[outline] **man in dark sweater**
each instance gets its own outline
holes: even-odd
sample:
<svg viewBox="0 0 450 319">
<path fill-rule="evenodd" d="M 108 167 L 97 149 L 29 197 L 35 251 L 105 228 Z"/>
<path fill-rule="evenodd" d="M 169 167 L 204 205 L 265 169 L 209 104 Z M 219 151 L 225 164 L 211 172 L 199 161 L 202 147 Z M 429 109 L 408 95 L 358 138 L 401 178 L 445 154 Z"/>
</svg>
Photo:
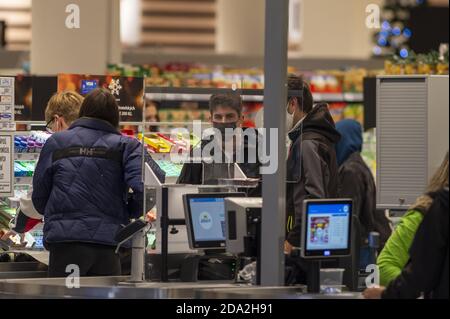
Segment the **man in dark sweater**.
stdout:
<svg viewBox="0 0 450 319">
<path fill-rule="evenodd" d="M 177 182 L 179 184 L 210 184 L 214 185 L 218 184 L 218 179 L 223 178 L 232 178 L 234 170 L 234 163 L 237 163 L 246 177 L 260 179 L 260 168 L 261 164 L 258 158 L 258 146 L 259 136 L 258 131 L 252 128 L 242 128 L 242 100 L 239 94 L 232 92 L 227 93 L 212 95 L 210 99 L 209 104 L 212 125 L 215 130 L 208 136 L 204 136 L 199 146 L 201 153 L 207 153 L 202 155 L 214 160 L 212 163 L 207 163 L 204 158 L 200 161 L 189 162 L 184 164 L 180 175 Z M 248 196 L 254 197 L 261 196 L 261 182 L 257 188 L 251 188 L 246 190 Z M 191 152 L 191 156 L 195 157 L 195 147 Z M 231 138 L 225 133 L 235 133 Z M 225 171 L 229 176 L 223 176 Z M 237 154 L 242 151 L 244 154 Z M 219 158 L 219 162 L 214 161 Z M 209 147 L 213 145 L 218 147 Z M 204 152 L 205 148 L 209 150 Z"/>
<path fill-rule="evenodd" d="M 287 111 L 287 124 L 288 136 L 291 142 L 287 162 L 287 187 L 286 191 L 287 227 L 288 236 L 285 245 L 285 252 L 289 254 L 293 247 L 300 246 L 300 234 L 303 205 L 304 199 L 336 198 L 338 189 L 338 169 L 335 150 L 335 144 L 340 140 L 340 134 L 336 131 L 335 124 L 328 109 L 328 104 L 319 104 L 314 106 L 312 95 L 308 85 L 299 76 L 288 76 L 288 89 L 300 92 L 299 96 L 291 97 L 288 102 Z"/>
</svg>

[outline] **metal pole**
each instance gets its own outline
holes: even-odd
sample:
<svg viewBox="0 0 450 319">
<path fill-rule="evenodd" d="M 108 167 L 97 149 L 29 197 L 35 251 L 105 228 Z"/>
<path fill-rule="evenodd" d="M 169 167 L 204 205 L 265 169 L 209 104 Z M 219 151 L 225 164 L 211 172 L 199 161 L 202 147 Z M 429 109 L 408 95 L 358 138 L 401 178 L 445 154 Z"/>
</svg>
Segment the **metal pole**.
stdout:
<svg viewBox="0 0 450 319">
<path fill-rule="evenodd" d="M 168 191 L 167 187 L 162 187 L 162 208 L 160 220 L 161 220 L 161 282 L 168 282 L 169 278 L 168 277 L 168 240 L 169 224 L 168 201 Z"/>
<path fill-rule="evenodd" d="M 264 124 L 267 136 L 266 143 L 269 143 L 271 134 L 270 128 L 278 128 L 278 148 L 270 152 L 277 152 L 278 170 L 273 174 L 263 176 L 262 242 L 261 265 L 261 285 L 266 286 L 277 286 L 284 285 L 284 263 L 283 244 L 285 237 L 285 202 L 286 176 L 285 111 L 287 100 L 287 63 L 289 0 L 266 0 L 265 15 L 265 80 L 264 103 Z"/>
<path fill-rule="evenodd" d="M 145 229 L 140 231 L 133 236 L 132 243 L 132 248 L 131 275 L 130 282 L 143 282 L 145 279 L 145 268 L 144 264 L 145 262 L 145 236 L 146 232 Z"/>
</svg>

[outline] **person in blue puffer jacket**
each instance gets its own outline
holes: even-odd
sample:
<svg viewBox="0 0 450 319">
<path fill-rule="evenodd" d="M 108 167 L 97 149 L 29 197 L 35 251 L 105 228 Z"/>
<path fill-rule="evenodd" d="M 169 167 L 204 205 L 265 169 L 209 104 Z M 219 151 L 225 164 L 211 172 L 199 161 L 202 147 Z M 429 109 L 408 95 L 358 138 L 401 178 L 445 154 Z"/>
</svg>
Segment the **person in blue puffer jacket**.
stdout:
<svg viewBox="0 0 450 319">
<path fill-rule="evenodd" d="M 134 218 L 143 216 L 142 145 L 138 140 L 121 135 L 118 129 L 119 123 L 119 110 L 114 96 L 105 89 L 95 89 L 86 96 L 80 109 L 80 118 L 73 123 L 68 130 L 54 134 L 47 141 L 41 154 L 34 173 L 32 201 L 38 212 L 44 215 L 44 245 L 50 251 L 49 270 L 49 277 L 63 277 L 78 267 L 80 276 L 105 276 L 121 274 L 120 260 L 115 251 L 117 243 L 113 238 L 122 225 L 126 225 Z M 158 165 L 147 155 L 146 160 L 156 170 Z M 163 180 L 163 173 L 158 171 L 157 175 Z"/>
</svg>

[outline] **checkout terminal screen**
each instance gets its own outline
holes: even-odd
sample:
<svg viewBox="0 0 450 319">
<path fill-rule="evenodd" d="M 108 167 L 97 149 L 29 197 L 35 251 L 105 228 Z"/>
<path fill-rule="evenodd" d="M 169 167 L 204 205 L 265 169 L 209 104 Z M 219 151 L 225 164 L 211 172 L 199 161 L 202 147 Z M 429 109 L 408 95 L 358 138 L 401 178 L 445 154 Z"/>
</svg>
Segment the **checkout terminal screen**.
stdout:
<svg viewBox="0 0 450 319">
<path fill-rule="evenodd" d="M 328 251 L 335 250 L 348 249 L 349 237 L 350 236 L 349 229 L 351 214 L 351 205 L 347 203 L 340 204 L 309 204 L 307 211 L 307 223 L 306 246 L 306 250 L 323 250 Z"/>
<path fill-rule="evenodd" d="M 190 204 L 191 222 L 193 229 L 194 237 L 196 242 L 207 241 L 225 241 L 225 207 L 224 198 L 190 198 Z"/>
</svg>

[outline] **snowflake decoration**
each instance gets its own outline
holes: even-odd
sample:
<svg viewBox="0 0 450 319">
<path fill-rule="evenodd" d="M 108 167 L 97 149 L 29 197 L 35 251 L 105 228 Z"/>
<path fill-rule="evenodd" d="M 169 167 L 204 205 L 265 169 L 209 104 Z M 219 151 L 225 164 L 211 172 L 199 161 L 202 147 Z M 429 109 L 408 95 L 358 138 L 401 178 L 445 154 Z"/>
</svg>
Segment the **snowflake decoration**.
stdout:
<svg viewBox="0 0 450 319">
<path fill-rule="evenodd" d="M 110 89 L 111 93 L 115 95 L 119 95 L 119 93 L 122 88 L 122 85 L 121 87 L 119 79 L 116 80 L 112 79 L 108 87 Z"/>
</svg>

